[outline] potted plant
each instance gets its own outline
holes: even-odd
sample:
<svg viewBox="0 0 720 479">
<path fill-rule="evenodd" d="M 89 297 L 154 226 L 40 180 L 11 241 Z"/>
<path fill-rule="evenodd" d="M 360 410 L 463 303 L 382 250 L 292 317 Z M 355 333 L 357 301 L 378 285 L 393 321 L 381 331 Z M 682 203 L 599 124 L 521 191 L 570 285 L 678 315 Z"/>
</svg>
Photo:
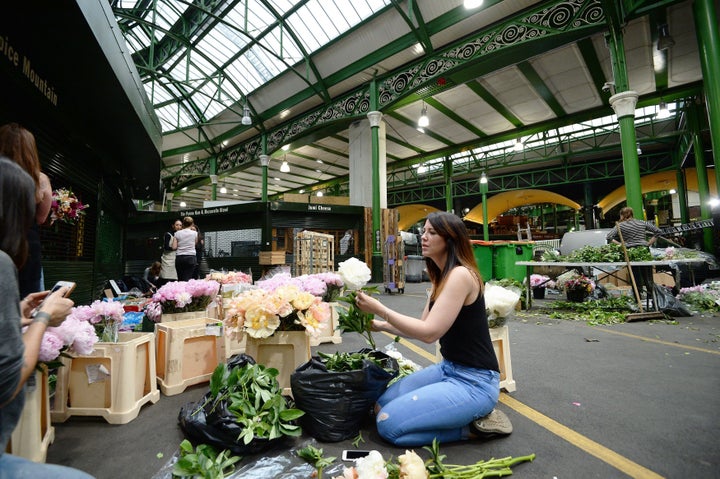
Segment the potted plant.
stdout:
<svg viewBox="0 0 720 479">
<path fill-rule="evenodd" d="M 590 278 L 584 275 L 579 275 L 579 276 L 569 279 L 564 283 L 564 287 L 568 301 L 573 302 L 583 302 L 595 288 L 595 282 Z"/>
<path fill-rule="evenodd" d="M 536 299 L 544 299 L 545 295 L 546 287 L 550 287 L 551 280 L 549 276 L 537 274 L 531 274 L 530 279 L 530 285 L 533 291 L 533 297 Z"/>
</svg>

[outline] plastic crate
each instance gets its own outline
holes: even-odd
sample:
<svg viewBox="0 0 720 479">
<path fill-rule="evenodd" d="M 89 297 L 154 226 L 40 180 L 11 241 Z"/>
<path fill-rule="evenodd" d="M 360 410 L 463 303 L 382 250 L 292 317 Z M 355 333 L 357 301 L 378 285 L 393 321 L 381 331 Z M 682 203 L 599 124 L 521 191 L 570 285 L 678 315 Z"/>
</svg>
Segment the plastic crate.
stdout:
<svg viewBox="0 0 720 479">
<path fill-rule="evenodd" d="M 124 424 L 136 418 L 142 405 L 148 402 L 156 403 L 159 398 L 156 382 L 156 366 L 154 333 L 121 332 L 117 343 L 100 342 L 95 344 L 95 349 L 91 355 L 74 355 L 70 358 L 60 358 L 64 365 L 58 369 L 55 396 L 51 417 L 53 422 L 64 422 L 69 416 L 101 416 L 110 424 Z"/>
<path fill-rule="evenodd" d="M 331 311 L 330 319 L 328 322 L 321 325 L 321 330 L 320 335 L 316 338 L 310 338 L 310 346 L 317 346 L 323 343 L 330 343 L 337 344 L 342 343 L 342 339 L 341 332 L 338 328 L 339 322 L 339 317 L 337 309 L 339 307 L 338 303 L 329 303 Z"/>
<path fill-rule="evenodd" d="M 533 242 L 513 241 L 506 242 L 494 242 L 492 247 L 493 255 L 493 279 L 513 279 L 522 282 L 526 279 L 527 270 L 527 266 L 516 266 L 515 261 L 528 261 L 532 260 L 533 254 Z"/>
<path fill-rule="evenodd" d="M 35 371 L 35 384 L 32 388 L 26 387 L 25 403 L 23 411 L 7 445 L 6 452 L 35 462 L 45 462 L 49 445 L 54 441 L 55 431 L 51 425 L 49 395 L 49 387 L 47 366 L 41 365 L 42 371 Z"/>
<path fill-rule="evenodd" d="M 296 368 L 311 359 L 310 338 L 304 331 L 276 331 L 273 335 L 267 338 L 258 339 L 247 336 L 246 354 L 250 356 L 258 363 L 270 368 L 276 368 L 279 372 L 277 379 L 284 395 L 291 395 L 290 377 Z"/>
<path fill-rule="evenodd" d="M 218 364 L 225 361 L 225 338 L 221 321 L 204 318 L 156 324 L 157 362 L 158 373 L 157 381 L 163 394 L 169 396 L 181 393 L 189 386 L 208 381 Z"/>
</svg>

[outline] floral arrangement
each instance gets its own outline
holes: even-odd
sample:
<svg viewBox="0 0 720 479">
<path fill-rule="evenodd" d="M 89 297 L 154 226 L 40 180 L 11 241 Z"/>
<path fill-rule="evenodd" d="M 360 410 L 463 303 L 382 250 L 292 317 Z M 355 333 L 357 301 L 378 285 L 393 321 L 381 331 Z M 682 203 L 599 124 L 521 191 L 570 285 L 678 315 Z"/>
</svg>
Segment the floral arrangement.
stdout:
<svg viewBox="0 0 720 479">
<path fill-rule="evenodd" d="M 90 205 L 81 203 L 72 191 L 67 188 L 60 188 L 53 191 L 50 215 L 50 220 L 51 224 L 57 221 L 75 225 L 77 223 L 81 215 L 85 214 L 84 210 Z"/>
<path fill-rule="evenodd" d="M 248 274 L 241 272 L 237 271 L 225 272 L 217 271 L 213 271 L 206 275 L 205 280 L 209 280 L 216 281 L 222 285 L 229 284 L 252 284 L 252 277 Z"/>
<path fill-rule="evenodd" d="M 162 314 L 171 314 L 188 312 L 203 311 L 207 308 L 210 303 L 217 295 L 221 284 L 216 281 L 196 280 L 192 279 L 186 282 L 182 281 L 176 281 L 170 282 L 160 287 L 152 297 L 152 301 L 145 306 L 144 310 L 149 319 L 155 322 L 159 321 Z"/>
<path fill-rule="evenodd" d="M 484 296 L 489 328 L 499 327 L 505 324 L 507 317 L 513 315 L 521 297 L 521 291 L 514 288 L 509 288 L 503 287 L 493 282 L 489 282 L 485 284 Z"/>
<path fill-rule="evenodd" d="M 117 342 L 119 329 L 123 322 L 124 316 L 124 309 L 122 303 L 115 301 L 102 301 L 98 300 L 89 305 L 75 307 L 67 319 L 66 323 L 71 317 L 82 322 L 87 322 L 93 326 L 96 334 L 100 341 L 105 342 Z"/>
<path fill-rule="evenodd" d="M 580 275 L 580 276 L 570 279 L 564 283 L 564 287 L 565 291 L 582 291 L 588 294 L 595 290 L 595 282 L 590 278 L 584 275 Z"/>
<path fill-rule="evenodd" d="M 325 302 L 332 302 L 337 298 L 344 285 L 343 281 L 339 274 L 331 272 L 319 273 L 294 277 L 287 273 L 284 272 L 273 275 L 272 277 L 257 282 L 256 285 L 261 288 L 271 292 L 283 286 L 289 285 L 293 285 L 297 287 L 301 290 L 322 298 Z"/>
<path fill-rule="evenodd" d="M 550 277 L 545 275 L 535 274 L 530 274 L 530 285 L 532 288 L 545 287 L 553 287 L 549 284 L 551 283 Z"/>
<path fill-rule="evenodd" d="M 691 287 L 681 288 L 677 297 L 677 299 L 687 304 L 692 309 L 700 311 L 720 311 L 720 282 L 714 281 L 708 284 L 703 284 Z"/>
<path fill-rule="evenodd" d="M 347 291 L 345 295 L 337 299 L 347 305 L 338 309 L 339 323 L 339 328 L 344 332 L 350 331 L 359 333 L 364 336 L 366 340 L 372 349 L 377 349 L 371 333 L 371 325 L 374 315 L 366 313 L 357 308 L 356 303 L 357 292 L 361 290 L 368 295 L 377 292 L 377 287 L 366 287 L 367 282 L 371 279 L 371 271 L 365 263 L 353 257 L 352 257 L 338 265 L 338 273 Z"/>
<path fill-rule="evenodd" d="M 70 352 L 82 355 L 90 354 L 94 350 L 94 346 L 98 339 L 94 326 L 88 321 L 77 314 L 78 309 L 74 308 L 62 324 L 56 327 L 48 327 L 43 336 L 39 352 L 38 361 L 49 363 L 55 361 L 63 352 Z"/>
<path fill-rule="evenodd" d="M 243 331 L 253 338 L 265 338 L 270 336 L 276 331 L 305 331 L 309 336 L 318 337 L 321 332 L 321 324 L 330 320 L 331 311 L 328 303 L 323 302 L 321 298 L 301 289 L 296 284 L 286 284 L 279 286 L 272 290 L 265 289 L 268 284 L 258 284 L 256 289 L 244 291 L 226 301 L 224 322 L 228 333 L 231 337 L 237 337 Z"/>
</svg>

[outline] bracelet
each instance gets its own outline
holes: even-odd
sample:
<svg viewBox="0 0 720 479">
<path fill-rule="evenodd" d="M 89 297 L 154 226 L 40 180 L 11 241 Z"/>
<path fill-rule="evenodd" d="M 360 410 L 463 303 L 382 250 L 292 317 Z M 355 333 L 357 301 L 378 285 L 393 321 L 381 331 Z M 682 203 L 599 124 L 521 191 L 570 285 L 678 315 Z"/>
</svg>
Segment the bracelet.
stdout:
<svg viewBox="0 0 720 479">
<path fill-rule="evenodd" d="M 48 313 L 43 311 L 38 311 L 33 318 L 32 323 L 39 322 L 44 323 L 42 324 L 48 325 L 49 322 L 52 316 Z"/>
</svg>

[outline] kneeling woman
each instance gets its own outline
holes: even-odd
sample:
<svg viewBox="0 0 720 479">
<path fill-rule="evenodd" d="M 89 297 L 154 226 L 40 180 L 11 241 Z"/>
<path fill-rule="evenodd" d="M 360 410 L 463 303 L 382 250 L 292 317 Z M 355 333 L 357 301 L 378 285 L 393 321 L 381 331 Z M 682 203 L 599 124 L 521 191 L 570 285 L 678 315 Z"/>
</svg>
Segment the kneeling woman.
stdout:
<svg viewBox="0 0 720 479">
<path fill-rule="evenodd" d="M 389 309 L 377 300 L 363 293 L 357 294 L 357 306 L 364 311 L 382 317 L 385 321 L 374 319 L 372 329 L 432 343 L 440 340 L 442 361 L 403 378 L 389 387 L 378 400 L 376 421 L 379 434 L 394 445 L 405 447 L 431 444 L 435 438 L 442 443 L 511 433 L 512 427 L 505 414 L 494 408 L 499 398 L 499 367 L 490 336 L 483 294 L 483 283 L 473 254 L 467 229 L 460 218 L 451 213 L 437 212 L 429 215 L 422 236 L 422 250 L 432 287 L 421 318 L 414 318 Z"/>
</svg>

